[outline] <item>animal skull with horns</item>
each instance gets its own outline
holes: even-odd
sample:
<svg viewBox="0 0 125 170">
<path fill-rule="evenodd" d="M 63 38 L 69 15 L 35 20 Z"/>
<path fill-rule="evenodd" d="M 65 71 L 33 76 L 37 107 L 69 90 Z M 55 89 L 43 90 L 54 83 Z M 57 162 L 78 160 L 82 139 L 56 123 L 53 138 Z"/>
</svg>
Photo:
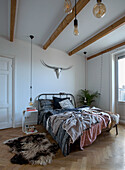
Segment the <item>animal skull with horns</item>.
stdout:
<svg viewBox="0 0 125 170">
<path fill-rule="evenodd" d="M 62 70 L 67 70 L 73 67 L 71 66 L 66 68 L 56 67 L 47 65 L 43 60 L 40 60 L 43 65 L 49 68 L 54 69 L 54 70 L 56 73 L 57 78 L 59 79 L 60 74 Z"/>
</svg>

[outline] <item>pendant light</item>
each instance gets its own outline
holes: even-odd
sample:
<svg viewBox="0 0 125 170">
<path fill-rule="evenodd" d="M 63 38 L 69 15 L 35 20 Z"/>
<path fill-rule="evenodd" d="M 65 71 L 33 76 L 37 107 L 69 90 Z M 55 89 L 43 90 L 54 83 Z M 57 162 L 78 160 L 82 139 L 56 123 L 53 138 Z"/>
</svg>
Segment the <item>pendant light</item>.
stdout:
<svg viewBox="0 0 125 170">
<path fill-rule="evenodd" d="M 64 3 L 64 9 L 65 13 L 70 14 L 72 11 L 72 5 L 70 0 L 65 0 Z"/>
<path fill-rule="evenodd" d="M 74 26 L 74 35 L 77 36 L 79 35 L 78 26 L 78 20 L 76 18 L 76 0 L 75 1 L 75 13 Z"/>
<path fill-rule="evenodd" d="M 86 75 L 86 69 L 87 71 L 86 64 L 86 56 L 87 52 L 85 51 L 83 52 L 85 56 L 85 91 L 87 86 L 86 83 L 87 80 Z M 87 99 L 88 98 L 84 97 L 84 104 L 87 105 Z"/>
<path fill-rule="evenodd" d="M 82 52 L 84 53 L 85 59 L 85 91 L 87 87 L 86 83 L 87 85 L 86 81 L 87 83 L 86 71 L 87 73 L 86 62 L 86 56 L 87 52 L 86 51 Z M 84 104 L 87 105 L 87 99 L 88 98 L 84 97 Z"/>
<path fill-rule="evenodd" d="M 95 17 L 100 18 L 104 17 L 104 16 L 106 12 L 106 8 L 104 4 L 103 5 L 102 0 L 97 0 L 97 4 L 95 5 L 93 9 L 93 13 Z"/>
<path fill-rule="evenodd" d="M 33 105 L 32 98 L 32 39 L 35 37 L 32 35 L 29 36 L 31 40 L 31 58 L 30 65 L 31 63 L 30 68 L 30 101 L 29 105 L 32 106 Z"/>
<path fill-rule="evenodd" d="M 87 57 L 86 56 L 87 52 L 85 51 L 83 52 L 85 59 L 85 89 L 87 89 Z M 85 100 L 86 100 L 86 99 L 85 98 Z"/>
</svg>

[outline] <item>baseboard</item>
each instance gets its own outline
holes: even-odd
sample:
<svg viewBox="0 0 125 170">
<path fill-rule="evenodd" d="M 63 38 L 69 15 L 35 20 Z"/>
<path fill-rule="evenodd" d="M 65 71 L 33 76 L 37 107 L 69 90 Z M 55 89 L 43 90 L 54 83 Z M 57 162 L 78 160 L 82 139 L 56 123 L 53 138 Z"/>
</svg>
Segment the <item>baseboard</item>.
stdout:
<svg viewBox="0 0 125 170">
<path fill-rule="evenodd" d="M 14 127 L 13 125 L 13 128 L 22 127 L 22 122 L 16 122 Z M 32 125 L 37 125 L 37 124 L 36 120 L 35 122 L 31 121 L 27 124 Z"/>
<path fill-rule="evenodd" d="M 124 124 L 125 126 L 125 120 L 120 120 L 120 124 Z"/>
<path fill-rule="evenodd" d="M 22 127 L 22 122 L 16 122 L 14 127 L 12 128 Z"/>
</svg>

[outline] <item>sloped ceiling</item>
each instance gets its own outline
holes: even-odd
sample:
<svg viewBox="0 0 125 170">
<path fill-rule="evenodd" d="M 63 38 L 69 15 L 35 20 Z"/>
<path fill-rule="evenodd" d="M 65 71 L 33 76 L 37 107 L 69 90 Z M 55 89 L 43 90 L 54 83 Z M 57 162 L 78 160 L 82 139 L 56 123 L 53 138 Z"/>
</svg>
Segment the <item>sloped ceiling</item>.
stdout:
<svg viewBox="0 0 125 170">
<path fill-rule="evenodd" d="M 44 43 L 45 43 L 56 28 L 66 15 L 63 9 L 64 4 L 64 0 L 18 0 L 17 3 L 16 21 L 15 26 L 15 38 L 20 39 L 25 41 L 29 41 L 28 35 L 32 34 L 36 37 L 32 42 L 42 47 Z M 101 30 L 105 28 L 112 23 L 125 15 L 125 0 L 103 0 L 107 10 L 106 14 L 103 18 L 99 19 L 94 17 L 92 11 L 93 7 L 96 3 L 96 0 L 91 0 L 85 7 L 77 16 L 79 23 L 79 36 L 73 36 L 73 21 L 67 26 L 57 38 L 50 46 L 50 47 L 62 50 L 68 52 L 74 48 L 94 35 Z M 87 51 L 87 56 L 91 55 L 123 41 L 125 40 L 125 25 L 114 31 L 103 38 L 95 42 L 84 49 L 76 53 L 83 56 L 83 51 Z M 10 21 L 10 0 L 0 0 L 0 23 L 2 23 L 0 27 L 0 36 L 4 36 L 4 37 L 9 39 Z M 74 5 L 74 0 L 71 0 L 73 5 Z"/>
<path fill-rule="evenodd" d="M 0 27 L 0 36 L 2 36 L 8 38 L 8 35 L 10 26 L 9 21 L 10 23 L 10 18 L 8 6 L 8 0 L 0 0 L 0 24 L 1 22 Z"/>
</svg>

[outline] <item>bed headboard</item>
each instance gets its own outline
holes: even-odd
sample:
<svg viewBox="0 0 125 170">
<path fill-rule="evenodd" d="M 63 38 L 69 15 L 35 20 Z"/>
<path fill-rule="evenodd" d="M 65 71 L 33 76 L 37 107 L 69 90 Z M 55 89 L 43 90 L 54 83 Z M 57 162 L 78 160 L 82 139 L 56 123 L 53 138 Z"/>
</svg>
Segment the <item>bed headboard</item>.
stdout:
<svg viewBox="0 0 125 170">
<path fill-rule="evenodd" d="M 43 93 L 38 96 L 38 102 L 39 104 L 39 100 L 42 99 L 52 99 L 54 97 L 58 97 L 63 98 L 67 97 L 65 98 L 69 97 L 75 107 L 76 107 L 76 104 L 75 99 L 73 95 L 69 93 L 59 92 L 61 93 Z"/>
</svg>

